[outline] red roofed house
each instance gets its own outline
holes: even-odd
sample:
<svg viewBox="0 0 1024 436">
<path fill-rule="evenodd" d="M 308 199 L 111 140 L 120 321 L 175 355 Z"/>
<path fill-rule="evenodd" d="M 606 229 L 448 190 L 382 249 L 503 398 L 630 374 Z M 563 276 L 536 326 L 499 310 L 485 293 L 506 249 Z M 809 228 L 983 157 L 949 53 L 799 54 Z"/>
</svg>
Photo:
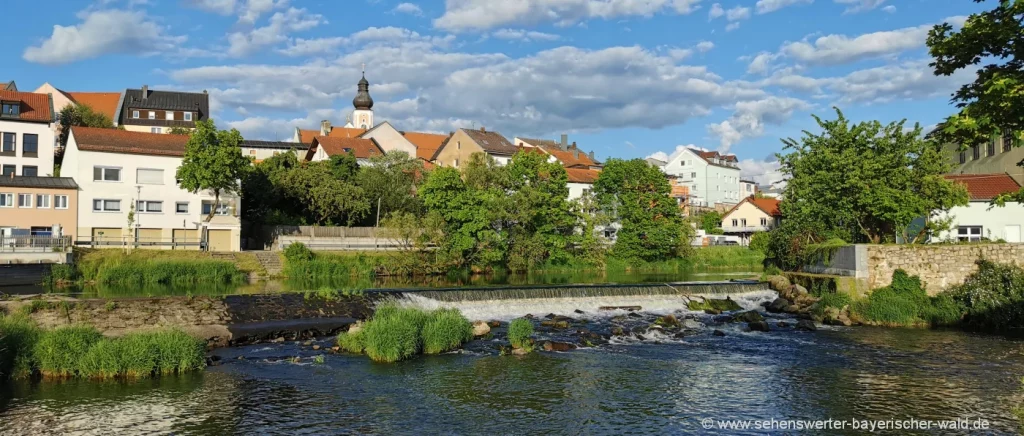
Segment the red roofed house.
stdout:
<svg viewBox="0 0 1024 436">
<path fill-rule="evenodd" d="M 1004 207 L 992 206 L 990 201 L 1002 194 L 1017 192 L 1022 188 L 1009 174 L 968 174 L 946 175 L 947 179 L 963 184 L 967 188 L 971 202 L 965 206 L 954 207 L 947 214 L 943 214 L 940 218 L 953 217 L 952 232 L 942 232 L 935 242 L 956 240 L 961 241 L 1002 240 L 1012 243 L 1022 243 L 1022 227 L 1024 227 L 1024 206 L 1016 202 L 1007 202 Z"/>
<path fill-rule="evenodd" d="M 180 188 L 176 180 L 176 171 L 182 163 L 188 136 L 85 127 L 72 127 L 64 155 L 62 176 L 74 178 L 79 188 L 77 240 L 98 247 L 118 247 L 137 244 L 141 248 L 198 250 L 202 242 L 212 251 L 240 251 L 240 197 L 222 194 L 218 205 L 212 192 L 191 193 Z M 127 218 L 134 209 L 134 222 L 129 226 Z M 212 210 L 215 217 L 206 221 Z"/>
<path fill-rule="evenodd" d="M 559 162 L 567 168 L 579 168 L 600 169 L 604 166 L 596 160 L 593 152 L 586 153 L 580 150 L 577 146 L 575 142 L 569 144 L 567 135 L 563 134 L 560 141 L 514 137 L 514 144 L 518 147 L 534 148 L 542 151 L 550 156 L 554 160 Z"/>
<path fill-rule="evenodd" d="M 0 175 L 51 176 L 54 169 L 54 135 L 53 131 L 54 119 L 53 100 L 50 95 L 34 93 L 2 90 L 0 94 Z"/>
<path fill-rule="evenodd" d="M 305 157 L 305 161 L 320 161 L 329 160 L 331 156 L 352 152 L 360 165 L 367 164 L 372 156 L 384 155 L 384 151 L 375 139 L 349 138 L 325 136 L 317 136 L 312 141 Z"/>
<path fill-rule="evenodd" d="M 759 198 L 755 196 L 751 196 L 744 199 L 730 210 L 723 216 L 721 228 L 726 234 L 739 236 L 743 245 L 748 245 L 751 236 L 755 233 L 769 231 L 778 226 L 781 220 L 780 201 L 774 198 Z"/>
</svg>

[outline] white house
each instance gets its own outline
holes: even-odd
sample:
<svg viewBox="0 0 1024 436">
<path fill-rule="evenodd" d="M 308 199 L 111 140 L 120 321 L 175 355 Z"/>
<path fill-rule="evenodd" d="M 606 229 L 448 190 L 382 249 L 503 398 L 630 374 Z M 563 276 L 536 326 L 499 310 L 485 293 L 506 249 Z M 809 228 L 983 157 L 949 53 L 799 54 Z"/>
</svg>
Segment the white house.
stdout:
<svg viewBox="0 0 1024 436">
<path fill-rule="evenodd" d="M 373 139 L 335 137 L 327 136 L 318 136 L 313 139 L 305 156 L 305 160 L 313 162 L 329 160 L 331 156 L 352 153 L 357 158 L 357 162 L 361 165 L 368 164 L 371 157 L 385 154 L 378 143 Z"/>
<path fill-rule="evenodd" d="M 740 170 L 737 165 L 738 159 L 733 155 L 722 155 L 717 152 L 710 152 L 688 147 L 681 147 L 669 157 L 664 165 L 659 167 L 667 174 L 676 176 L 679 184 L 689 188 L 691 206 L 715 208 L 723 209 L 737 204 L 742 198 L 740 190 Z"/>
<path fill-rule="evenodd" d="M 755 181 L 742 179 L 740 181 L 740 197 L 745 199 L 746 198 L 755 195 L 758 191 L 757 185 Z"/>
<path fill-rule="evenodd" d="M 32 176 L 52 176 L 54 171 L 54 120 L 53 101 L 51 95 L 23 92 L 0 90 L 0 175 L 7 177 L 11 175 Z"/>
<path fill-rule="evenodd" d="M 750 238 L 754 233 L 770 231 L 779 225 L 781 216 L 780 201 L 774 198 L 758 198 L 754 196 L 749 196 L 723 215 L 721 227 L 725 234 L 739 237 L 741 245 L 748 245 Z"/>
<path fill-rule="evenodd" d="M 249 157 L 257 163 L 261 161 L 280 154 L 287 153 L 294 153 L 299 160 L 304 158 L 307 152 L 308 144 L 300 144 L 292 142 L 269 141 L 253 140 L 243 140 L 240 145 L 240 149 L 243 156 Z"/>
<path fill-rule="evenodd" d="M 1022 238 L 1022 227 L 1024 227 L 1024 205 L 1017 202 L 1007 202 L 1004 207 L 990 205 L 991 200 L 1002 194 L 1016 192 L 1022 188 L 1009 174 L 976 174 L 946 175 L 947 179 L 964 184 L 970 194 L 970 203 L 965 206 L 954 207 L 948 213 L 940 215 L 939 218 L 953 217 L 952 231 L 940 233 L 937 242 L 953 240 L 965 241 L 996 240 L 1003 240 L 1010 243 L 1024 242 Z"/>
<path fill-rule="evenodd" d="M 222 194 L 219 205 L 215 205 L 213 192 L 190 193 L 180 188 L 176 181 L 176 173 L 183 159 L 188 136 L 170 135 L 73 126 L 65 151 L 62 175 L 75 178 L 80 188 L 77 235 L 80 241 L 89 241 L 98 246 L 109 246 L 138 241 L 140 246 L 152 248 L 197 249 L 201 240 L 206 240 L 211 251 L 238 251 L 240 247 L 240 197 Z M 128 218 L 134 202 L 134 223 L 129 225 Z M 217 214 L 207 222 L 207 215 L 214 209 Z"/>
<path fill-rule="evenodd" d="M 601 173 L 597 170 L 578 168 L 566 168 L 568 179 L 567 186 L 569 190 L 568 199 L 572 201 L 582 197 L 593 189 L 593 185 Z"/>
</svg>

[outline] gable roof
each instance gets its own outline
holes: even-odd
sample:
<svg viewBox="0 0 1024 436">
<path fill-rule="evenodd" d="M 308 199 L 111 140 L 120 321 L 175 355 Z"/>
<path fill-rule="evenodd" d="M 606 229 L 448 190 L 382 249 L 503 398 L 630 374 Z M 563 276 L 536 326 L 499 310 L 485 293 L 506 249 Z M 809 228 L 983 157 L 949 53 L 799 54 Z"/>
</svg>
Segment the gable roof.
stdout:
<svg viewBox="0 0 1024 436">
<path fill-rule="evenodd" d="M 356 128 L 333 127 L 329 133 L 328 137 L 357 138 L 368 130 Z M 321 135 L 321 131 L 318 129 L 311 130 L 299 129 L 300 137 L 300 142 L 304 144 L 308 144 L 312 143 L 313 139 Z"/>
<path fill-rule="evenodd" d="M 77 104 L 87 106 L 95 112 L 104 114 L 112 121 L 116 121 L 118 105 L 121 97 L 121 93 L 115 92 L 75 92 L 61 91 Z"/>
<path fill-rule="evenodd" d="M 23 121 L 46 122 L 48 123 L 54 121 L 52 102 L 50 95 L 15 91 L 0 90 L 0 100 L 12 102 L 20 102 L 19 115 L 17 119 Z M 5 117 L 6 120 L 15 119 L 12 117 Z"/>
<path fill-rule="evenodd" d="M 46 177 L 24 176 L 16 176 L 14 177 L 0 177 L 0 187 L 36 188 L 47 189 L 78 189 L 78 186 L 72 177 Z"/>
<path fill-rule="evenodd" d="M 142 89 L 126 89 L 124 93 L 124 99 L 121 112 L 119 116 L 122 122 L 129 119 L 127 114 L 134 109 L 144 109 L 198 112 L 198 118 L 193 121 L 203 121 L 209 118 L 209 95 L 205 93 L 199 93 L 172 91 L 163 91 L 148 89 L 144 100 Z M 137 121 L 148 122 L 155 120 L 141 119 Z"/>
<path fill-rule="evenodd" d="M 568 176 L 568 182 L 573 183 L 580 183 L 591 184 L 595 183 L 600 174 L 599 170 L 579 168 L 565 168 Z"/>
<path fill-rule="evenodd" d="M 401 132 L 406 139 L 416 147 L 416 153 L 417 157 L 429 161 L 436 152 L 446 141 L 450 135 L 415 132 Z"/>
<path fill-rule="evenodd" d="M 478 130 L 474 129 L 467 129 L 463 128 L 462 131 L 486 152 L 490 154 L 496 154 L 506 156 L 512 156 L 519 150 L 503 136 L 499 133 L 491 131 L 487 131 L 482 128 Z"/>
<path fill-rule="evenodd" d="M 126 131 L 122 130 L 74 126 L 70 132 L 78 149 L 84 151 L 178 157 L 183 157 L 189 136 L 185 135 L 161 134 Z"/>
<path fill-rule="evenodd" d="M 745 197 L 740 203 L 737 204 L 722 216 L 723 220 L 734 211 L 736 210 L 745 203 L 749 203 L 761 210 L 763 212 L 770 216 L 775 217 L 781 216 L 780 200 L 773 198 L 760 198 L 753 196 Z"/>
<path fill-rule="evenodd" d="M 0 90 L 17 91 L 17 87 L 15 81 L 11 80 L 11 81 L 4 83 L 6 82 L 0 82 Z"/>
<path fill-rule="evenodd" d="M 253 140 L 243 140 L 240 145 L 240 147 L 252 148 L 273 149 L 292 150 L 290 149 L 306 150 L 309 145 L 292 142 L 275 141 Z"/>
<path fill-rule="evenodd" d="M 946 179 L 965 185 L 970 197 L 970 201 L 988 201 L 997 197 L 1002 194 L 1016 192 L 1022 188 L 1012 177 L 1004 173 L 1002 174 L 968 174 L 946 175 Z"/>
<path fill-rule="evenodd" d="M 589 154 L 578 149 L 575 142 L 566 145 L 563 151 L 561 143 L 553 140 L 525 138 L 517 138 L 521 141 L 539 148 L 553 156 L 562 163 L 565 167 L 582 166 L 588 167 L 601 165 L 600 163 L 590 157 Z"/>
<path fill-rule="evenodd" d="M 316 153 L 318 144 L 328 156 L 338 155 L 352 151 L 356 158 L 361 159 L 367 159 L 372 156 L 379 155 L 383 155 L 384 152 L 375 139 L 354 138 L 323 136 L 316 136 L 311 143 L 306 155 L 306 161 L 311 160 Z"/>
</svg>

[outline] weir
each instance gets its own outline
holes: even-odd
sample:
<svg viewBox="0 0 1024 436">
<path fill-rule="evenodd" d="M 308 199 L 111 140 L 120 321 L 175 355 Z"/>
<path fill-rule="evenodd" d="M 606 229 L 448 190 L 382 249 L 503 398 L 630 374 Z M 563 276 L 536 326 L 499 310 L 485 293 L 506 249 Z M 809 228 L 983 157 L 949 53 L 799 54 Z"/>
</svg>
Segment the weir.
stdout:
<svg viewBox="0 0 1024 436">
<path fill-rule="evenodd" d="M 735 280 L 731 281 L 650 283 L 639 284 L 549 285 L 502 287 L 472 287 L 417 289 L 413 290 L 403 289 L 379 289 L 368 292 L 375 292 L 400 295 L 413 295 L 434 300 L 447 302 L 504 300 L 550 298 L 580 298 L 630 296 L 680 296 L 695 295 L 722 298 L 730 294 L 738 294 L 769 290 L 768 284 L 752 280 Z"/>
</svg>

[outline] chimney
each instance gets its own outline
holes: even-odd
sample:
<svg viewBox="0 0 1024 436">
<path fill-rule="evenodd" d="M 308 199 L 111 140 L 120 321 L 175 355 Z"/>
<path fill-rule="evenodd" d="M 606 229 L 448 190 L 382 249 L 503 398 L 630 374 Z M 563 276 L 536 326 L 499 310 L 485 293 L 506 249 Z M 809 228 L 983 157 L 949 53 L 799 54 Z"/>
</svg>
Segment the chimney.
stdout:
<svg viewBox="0 0 1024 436">
<path fill-rule="evenodd" d="M 572 149 L 574 156 L 575 159 L 579 159 L 580 152 L 579 151 L 576 147 L 575 149 L 575 144 L 573 144 L 573 148 Z"/>
<path fill-rule="evenodd" d="M 321 127 L 320 132 L 321 136 L 328 136 L 331 130 L 331 124 L 329 120 L 322 120 L 321 123 Z"/>
<path fill-rule="evenodd" d="M 596 161 L 595 155 L 593 151 L 590 151 L 588 154 L 589 157 L 591 161 Z"/>
<path fill-rule="evenodd" d="M 204 94 L 208 94 L 208 91 L 204 89 L 202 92 Z"/>
<path fill-rule="evenodd" d="M 576 150 L 577 149 L 577 145 L 575 141 L 571 143 L 570 149 Z"/>
<path fill-rule="evenodd" d="M 561 134 L 560 143 L 560 149 L 565 150 L 567 147 L 568 138 L 567 134 Z"/>
<path fill-rule="evenodd" d="M 481 126 L 480 129 L 481 132 L 486 133 L 486 128 L 483 126 Z"/>
<path fill-rule="evenodd" d="M 148 98 L 148 85 L 143 85 L 141 91 L 142 89 L 142 99 L 145 100 Z"/>
</svg>

